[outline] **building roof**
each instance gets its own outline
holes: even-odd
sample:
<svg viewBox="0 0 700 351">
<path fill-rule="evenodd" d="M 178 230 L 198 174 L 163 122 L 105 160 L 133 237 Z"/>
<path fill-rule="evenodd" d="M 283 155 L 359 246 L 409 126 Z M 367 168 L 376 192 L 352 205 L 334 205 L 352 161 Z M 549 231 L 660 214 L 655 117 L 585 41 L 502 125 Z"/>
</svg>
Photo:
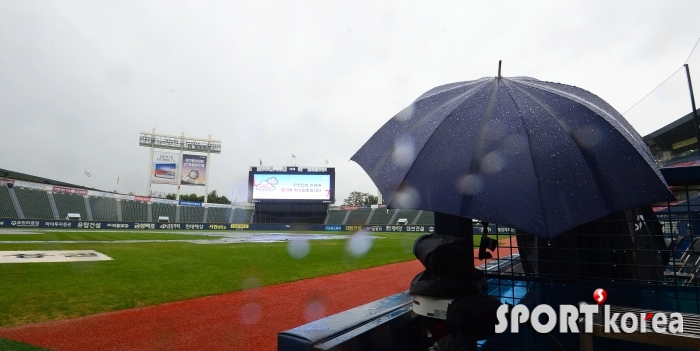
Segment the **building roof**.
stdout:
<svg viewBox="0 0 700 351">
<path fill-rule="evenodd" d="M 663 150 L 668 150 L 672 149 L 672 144 L 695 137 L 696 135 L 694 130 L 695 126 L 694 119 L 694 114 L 691 112 L 671 123 L 643 137 L 643 138 L 650 146 L 656 144 Z"/>
<path fill-rule="evenodd" d="M 46 184 L 82 189 L 88 189 L 95 190 L 94 188 L 90 188 L 83 186 L 59 181 L 47 178 L 31 175 L 13 171 L 0 168 L 0 177 L 17 180 Z"/>
</svg>

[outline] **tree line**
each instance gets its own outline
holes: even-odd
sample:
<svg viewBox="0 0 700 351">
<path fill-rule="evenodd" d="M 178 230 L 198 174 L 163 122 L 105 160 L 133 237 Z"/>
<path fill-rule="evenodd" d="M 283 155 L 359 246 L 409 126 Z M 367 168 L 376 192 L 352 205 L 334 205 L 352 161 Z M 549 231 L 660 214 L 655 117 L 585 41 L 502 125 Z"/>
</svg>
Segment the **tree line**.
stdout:
<svg viewBox="0 0 700 351">
<path fill-rule="evenodd" d="M 225 196 L 219 196 L 216 190 L 212 190 L 208 195 L 207 201 L 208 203 L 225 204 L 231 204 L 231 201 Z M 204 202 L 204 195 L 199 196 L 193 193 L 191 194 L 181 194 L 179 199 L 185 201 L 200 202 Z M 175 193 L 170 193 L 165 196 L 165 199 L 176 200 L 177 196 Z"/>
<path fill-rule="evenodd" d="M 353 206 L 372 205 L 378 204 L 378 196 L 371 195 L 371 194 L 358 191 L 354 191 L 344 200 L 343 205 Z"/>
</svg>

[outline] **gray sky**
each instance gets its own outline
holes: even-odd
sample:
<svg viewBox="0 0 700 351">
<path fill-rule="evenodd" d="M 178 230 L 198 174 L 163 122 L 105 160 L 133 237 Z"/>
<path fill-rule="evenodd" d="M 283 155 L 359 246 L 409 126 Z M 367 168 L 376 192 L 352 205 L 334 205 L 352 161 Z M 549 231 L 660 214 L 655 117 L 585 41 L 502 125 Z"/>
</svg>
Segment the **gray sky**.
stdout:
<svg viewBox="0 0 700 351">
<path fill-rule="evenodd" d="M 597 94 L 623 113 L 684 64 L 700 34 L 700 2 L 694 1 L 488 1 L 418 2 L 396 1 L 224 1 L 220 2 L 132 1 L 0 1 L 0 140 L 0 167 L 107 190 L 146 194 L 148 149 L 138 146 L 138 133 L 157 126 L 157 133 L 178 134 L 184 129 L 188 136 L 222 140 L 222 154 L 212 156 L 209 187 L 232 198 L 245 199 L 248 168 L 260 163 L 278 168 L 289 164 L 293 152 L 298 166 L 325 166 L 325 158 L 337 172 L 337 204 L 353 190 L 377 193 L 372 181 L 350 157 L 381 125 L 427 90 L 438 85 L 496 75 L 498 59 L 504 61 L 503 76 L 526 76 L 578 86 Z M 685 76 L 679 73 L 625 116 L 643 136 L 691 111 Z M 691 71 L 700 72 L 700 48 L 689 60 Z M 198 187 L 183 187 L 184 192 L 204 192 Z M 154 186 L 155 190 L 174 192 L 174 187 Z"/>
</svg>

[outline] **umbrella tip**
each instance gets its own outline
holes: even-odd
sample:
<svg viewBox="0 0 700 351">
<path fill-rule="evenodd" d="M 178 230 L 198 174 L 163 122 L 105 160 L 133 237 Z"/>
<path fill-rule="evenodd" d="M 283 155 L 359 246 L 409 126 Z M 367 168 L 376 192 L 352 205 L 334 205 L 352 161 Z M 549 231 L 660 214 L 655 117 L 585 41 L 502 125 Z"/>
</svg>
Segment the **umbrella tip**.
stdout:
<svg viewBox="0 0 700 351">
<path fill-rule="evenodd" d="M 497 78 L 500 79 L 502 78 L 501 73 L 501 66 L 502 62 L 503 61 L 499 60 L 498 70 L 498 74 Z"/>
</svg>

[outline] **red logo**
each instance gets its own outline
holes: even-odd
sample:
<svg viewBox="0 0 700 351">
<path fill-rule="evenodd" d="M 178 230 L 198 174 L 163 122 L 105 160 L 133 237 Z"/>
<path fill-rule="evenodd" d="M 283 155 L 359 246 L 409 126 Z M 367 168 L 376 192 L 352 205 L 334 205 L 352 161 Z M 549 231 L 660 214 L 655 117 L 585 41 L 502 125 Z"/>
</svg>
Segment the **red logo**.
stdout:
<svg viewBox="0 0 700 351">
<path fill-rule="evenodd" d="M 599 305 L 605 302 L 607 298 L 607 293 L 604 289 L 600 288 L 597 288 L 593 293 L 593 298 L 595 302 Z"/>
<path fill-rule="evenodd" d="M 649 312 L 644 319 L 645 321 L 648 320 L 652 319 L 653 315 L 653 313 L 651 312 Z"/>
</svg>

